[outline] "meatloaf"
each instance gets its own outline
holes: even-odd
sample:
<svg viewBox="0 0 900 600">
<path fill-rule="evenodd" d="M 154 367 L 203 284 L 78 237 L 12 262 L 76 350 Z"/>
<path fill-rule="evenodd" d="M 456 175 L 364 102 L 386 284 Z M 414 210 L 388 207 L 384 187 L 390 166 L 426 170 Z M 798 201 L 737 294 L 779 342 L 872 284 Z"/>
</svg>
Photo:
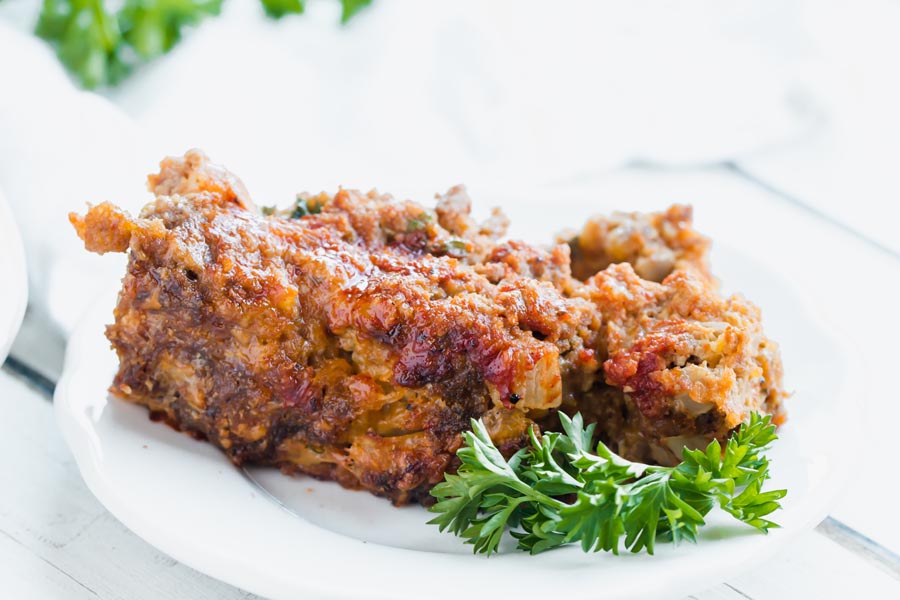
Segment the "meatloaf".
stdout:
<svg viewBox="0 0 900 600">
<path fill-rule="evenodd" d="M 683 448 L 723 439 L 755 410 L 773 415 L 776 423 L 784 421 L 781 364 L 776 344 L 763 335 L 758 309 L 741 297 L 722 297 L 708 269 L 708 240 L 693 230 L 690 207 L 675 206 L 660 214 L 624 214 L 592 219 L 578 232 L 547 248 L 504 238 L 507 220 L 498 210 L 485 222 L 475 222 L 465 189 L 457 186 L 438 198 L 434 209 L 384 195 L 340 189 L 336 194 L 301 195 L 286 210 L 255 206 L 239 180 L 195 150 L 179 158 L 168 158 L 148 181 L 155 198 L 135 217 L 107 202 L 69 216 L 88 251 L 128 253 L 128 266 L 107 336 L 120 361 L 110 392 L 125 400 L 146 406 L 154 417 L 215 444 L 236 464 L 266 464 L 371 491 L 398 504 L 428 500 L 430 488 L 456 467 L 455 454 L 472 418 L 483 418 L 496 445 L 507 455 L 526 444 L 529 428 L 555 428 L 559 411 L 583 413 L 609 445 L 631 459 L 672 465 Z"/>
</svg>

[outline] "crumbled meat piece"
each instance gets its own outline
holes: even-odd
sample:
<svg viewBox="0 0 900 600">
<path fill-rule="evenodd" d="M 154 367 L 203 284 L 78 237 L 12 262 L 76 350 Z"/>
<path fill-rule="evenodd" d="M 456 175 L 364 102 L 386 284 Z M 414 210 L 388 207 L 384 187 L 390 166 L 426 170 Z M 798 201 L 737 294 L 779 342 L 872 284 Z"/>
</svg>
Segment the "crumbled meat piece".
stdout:
<svg viewBox="0 0 900 600">
<path fill-rule="evenodd" d="M 640 277 L 658 283 L 675 270 L 694 270 L 709 277 L 708 256 L 709 240 L 695 231 L 692 226 L 692 208 L 675 204 L 663 213 L 625 213 L 617 212 L 608 217 L 596 217 L 589 220 L 577 236 L 562 238 L 572 247 L 572 271 L 578 279 L 585 280 L 613 264 L 629 262 Z"/>
</svg>

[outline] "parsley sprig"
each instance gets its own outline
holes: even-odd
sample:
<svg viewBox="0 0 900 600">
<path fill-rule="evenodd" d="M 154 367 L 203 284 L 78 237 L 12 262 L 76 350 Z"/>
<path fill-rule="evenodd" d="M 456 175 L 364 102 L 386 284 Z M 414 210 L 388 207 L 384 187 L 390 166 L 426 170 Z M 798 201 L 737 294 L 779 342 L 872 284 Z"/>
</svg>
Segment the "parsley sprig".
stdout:
<svg viewBox="0 0 900 600">
<path fill-rule="evenodd" d="M 220 14 L 223 0 L 74 0 L 44 0 L 35 33 L 52 44 L 60 60 L 82 86 L 89 89 L 117 84 L 138 66 L 170 51 L 180 40 L 188 28 L 199 24 L 202 20 Z M 260 0 L 267 16 L 274 18 L 304 13 L 305 0 Z M 362 9 L 371 4 L 372 0 L 341 0 L 341 23 L 344 24 Z"/>
<path fill-rule="evenodd" d="M 656 541 L 696 541 L 698 528 L 705 524 L 704 517 L 716 506 L 743 522 L 765 532 L 779 526 L 765 518 L 778 508 L 787 490 L 761 491 L 769 475 L 769 462 L 762 452 L 777 438 L 769 417 L 755 414 L 732 435 L 723 449 L 718 441 L 712 441 L 704 451 L 684 449 L 681 464 L 671 468 L 634 463 L 615 454 L 601 442 L 591 453 L 594 424 L 585 427 L 580 413 L 572 418 L 559 414 L 564 432 L 530 433 L 530 445 L 506 460 L 494 445 L 482 421 L 472 420 L 472 431 L 464 433 L 465 445 L 456 453 L 462 462 L 456 474 L 450 474 L 430 492 L 438 501 L 430 510 L 438 515 L 428 523 L 462 537 L 477 553 L 494 554 L 507 528 L 520 549 L 533 554 L 577 542 L 585 552 L 602 550 L 618 553 L 621 546 L 635 553 L 645 550 L 652 555 Z"/>
</svg>

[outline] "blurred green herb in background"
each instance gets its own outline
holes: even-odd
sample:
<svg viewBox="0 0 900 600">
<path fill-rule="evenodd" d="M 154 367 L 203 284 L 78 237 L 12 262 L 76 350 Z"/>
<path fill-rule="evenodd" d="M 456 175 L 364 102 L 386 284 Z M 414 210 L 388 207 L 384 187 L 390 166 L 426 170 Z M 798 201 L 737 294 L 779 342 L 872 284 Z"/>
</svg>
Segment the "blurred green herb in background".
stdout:
<svg viewBox="0 0 900 600">
<path fill-rule="evenodd" d="M 342 6 L 341 24 L 345 24 L 358 12 L 363 8 L 369 5 L 373 0 L 341 0 Z"/>
<path fill-rule="evenodd" d="M 136 67 L 168 52 L 181 39 L 184 28 L 196 25 L 205 17 L 219 15 L 223 0 L 126 0 L 115 8 L 102 0 L 44 0 L 36 29 L 38 35 L 52 44 L 60 60 L 83 87 L 90 89 L 117 84 Z M 288 14 L 301 14 L 304 10 L 304 0 L 260 0 L 267 15 L 273 18 L 280 18 Z M 342 5 L 341 24 L 345 23 L 363 8 L 370 4 L 373 0 L 340 0 Z"/>
<path fill-rule="evenodd" d="M 300 14 L 304 12 L 304 4 L 303 0 L 261 0 L 262 4 L 267 15 L 273 18 L 280 18 L 288 13 Z"/>
</svg>

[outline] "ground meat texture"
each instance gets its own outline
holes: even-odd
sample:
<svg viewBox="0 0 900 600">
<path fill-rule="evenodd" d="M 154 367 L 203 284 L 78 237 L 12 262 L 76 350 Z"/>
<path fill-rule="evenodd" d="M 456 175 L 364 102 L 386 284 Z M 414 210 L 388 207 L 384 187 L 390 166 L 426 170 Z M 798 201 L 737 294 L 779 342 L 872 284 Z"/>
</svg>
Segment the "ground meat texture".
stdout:
<svg viewBox="0 0 900 600">
<path fill-rule="evenodd" d="M 108 335 L 120 362 L 111 391 L 123 399 L 147 406 L 156 417 L 218 445 L 234 463 L 268 464 L 370 491 L 399 503 L 429 500 L 428 490 L 458 465 L 455 455 L 472 418 L 483 418 L 495 442 L 507 456 L 527 443 L 531 427 L 554 427 L 556 412 L 582 410 L 625 455 L 670 464 L 680 443 L 692 445 L 724 436 L 755 409 L 782 417 L 781 365 L 776 345 L 762 335 L 758 311 L 741 298 L 721 299 L 705 269 L 706 239 L 693 232 L 685 210 L 632 218 L 658 224 L 653 253 L 665 247 L 677 257 L 659 283 L 640 277 L 648 252 L 639 251 L 592 261 L 603 266 L 584 278 L 584 251 L 574 260 L 571 241 L 548 249 L 501 238 L 506 221 L 499 212 L 482 225 L 469 218 L 470 202 L 462 187 L 440 197 L 434 210 L 379 194 L 341 190 L 337 194 L 301 195 L 304 209 L 258 212 L 240 181 L 197 151 L 166 160 L 149 184 L 156 197 L 136 218 L 107 203 L 91 207 L 85 216 L 69 216 L 89 251 L 129 253 L 128 267 Z"/>
<path fill-rule="evenodd" d="M 692 226 L 692 210 L 690 206 L 674 205 L 665 211 L 657 213 L 630 213 L 616 212 L 609 216 L 600 216 L 589 219 L 578 234 L 560 236 L 560 241 L 570 244 L 572 252 L 572 271 L 578 279 L 585 280 L 613 264 L 630 263 L 638 276 L 651 281 L 659 282 L 676 270 L 694 270 L 705 276 L 709 276 L 708 256 L 709 240 L 695 231 Z"/>
</svg>

